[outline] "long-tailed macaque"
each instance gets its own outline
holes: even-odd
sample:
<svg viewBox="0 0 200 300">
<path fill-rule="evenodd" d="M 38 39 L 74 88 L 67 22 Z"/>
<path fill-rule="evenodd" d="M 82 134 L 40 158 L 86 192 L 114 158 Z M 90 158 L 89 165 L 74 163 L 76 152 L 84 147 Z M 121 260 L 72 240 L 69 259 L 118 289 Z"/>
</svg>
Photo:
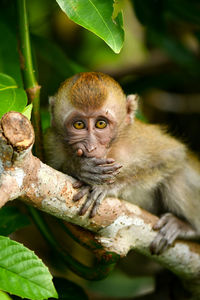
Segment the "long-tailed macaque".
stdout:
<svg viewBox="0 0 200 300">
<path fill-rule="evenodd" d="M 78 179 L 76 186 L 80 188 L 79 192 L 74 196 L 74 201 L 77 201 L 87 194 L 87 199 L 80 211 L 81 216 L 90 209 L 90 218 L 96 214 L 99 205 L 106 196 L 114 196 L 136 204 L 153 213 L 158 214 L 165 212 L 154 227 L 159 232 L 151 245 L 151 251 L 156 254 L 162 252 L 178 238 L 200 238 L 200 165 L 196 158 L 189 152 L 185 145 L 168 135 L 158 126 L 145 124 L 134 118 L 137 107 L 137 97 L 133 95 L 125 96 L 119 84 L 107 75 L 96 72 L 85 72 L 74 76 L 62 83 L 56 95 L 50 98 L 52 125 L 46 136 L 46 150 L 48 163 L 53 167 Z"/>
</svg>

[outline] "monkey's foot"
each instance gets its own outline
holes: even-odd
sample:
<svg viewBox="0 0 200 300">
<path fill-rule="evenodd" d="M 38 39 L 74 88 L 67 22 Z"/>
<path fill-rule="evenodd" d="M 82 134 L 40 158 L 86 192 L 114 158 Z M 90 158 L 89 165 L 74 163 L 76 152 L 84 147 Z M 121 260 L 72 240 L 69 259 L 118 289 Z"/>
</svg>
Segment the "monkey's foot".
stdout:
<svg viewBox="0 0 200 300">
<path fill-rule="evenodd" d="M 84 215 L 88 210 L 91 205 L 92 205 L 92 209 L 91 209 L 89 217 L 91 218 L 95 216 L 97 212 L 97 210 L 100 204 L 105 197 L 106 195 L 105 187 L 98 186 L 97 188 L 96 186 L 94 187 L 87 186 L 85 185 L 81 186 L 81 182 L 76 182 L 73 186 L 74 188 L 81 187 L 80 191 L 73 197 L 73 201 L 77 201 L 81 199 L 83 196 L 87 194 L 87 198 L 85 202 L 79 212 L 79 215 Z"/>
<path fill-rule="evenodd" d="M 179 219 L 172 214 L 171 213 L 167 213 L 162 216 L 154 226 L 153 229 L 156 230 L 160 230 L 151 244 L 150 246 L 150 250 L 152 254 L 159 254 L 166 250 L 177 238 L 194 238 L 197 234 L 197 232 L 187 223 Z"/>
</svg>

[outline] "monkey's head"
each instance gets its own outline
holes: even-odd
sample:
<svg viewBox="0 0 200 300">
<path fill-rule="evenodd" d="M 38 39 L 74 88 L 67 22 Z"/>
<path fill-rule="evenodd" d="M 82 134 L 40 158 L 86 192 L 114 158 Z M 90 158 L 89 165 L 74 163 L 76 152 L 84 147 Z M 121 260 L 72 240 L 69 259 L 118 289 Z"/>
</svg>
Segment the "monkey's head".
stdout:
<svg viewBox="0 0 200 300">
<path fill-rule="evenodd" d="M 52 125 L 56 131 L 62 138 L 65 144 L 70 146 L 74 153 L 81 156 L 101 158 L 105 157 L 111 145 L 120 132 L 130 124 L 132 123 L 135 112 L 137 108 L 137 103 L 136 96 L 133 95 L 125 96 L 119 84 L 109 76 L 98 72 L 87 72 L 75 75 L 62 83 L 57 93 L 54 97 L 50 97 L 50 103 L 52 119 Z"/>
</svg>

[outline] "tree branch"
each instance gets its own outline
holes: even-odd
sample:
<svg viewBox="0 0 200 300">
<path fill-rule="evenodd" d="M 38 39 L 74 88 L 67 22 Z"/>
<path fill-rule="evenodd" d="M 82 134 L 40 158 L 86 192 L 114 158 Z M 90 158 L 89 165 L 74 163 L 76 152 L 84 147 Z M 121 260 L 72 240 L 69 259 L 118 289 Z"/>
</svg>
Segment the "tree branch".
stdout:
<svg viewBox="0 0 200 300">
<path fill-rule="evenodd" d="M 38 157 L 43 160 L 43 144 L 41 124 L 40 117 L 40 87 L 37 82 L 36 73 L 34 69 L 32 55 L 30 39 L 28 17 L 27 13 L 26 0 L 18 0 L 17 3 L 18 18 L 19 36 L 19 48 L 20 66 L 22 71 L 24 86 L 26 90 L 29 102 L 33 104 L 33 109 L 32 116 L 33 124 L 36 135 L 35 152 Z"/>
<path fill-rule="evenodd" d="M 174 245 L 160 255 L 151 255 L 149 248 L 150 244 L 157 234 L 152 228 L 157 220 L 157 217 L 128 202 L 113 198 L 106 198 L 100 206 L 97 215 L 92 218 L 88 218 L 88 214 L 80 217 L 78 213 L 84 202 L 84 198 L 77 202 L 72 201 L 73 196 L 77 191 L 73 189 L 72 184 L 75 180 L 65 174 L 51 168 L 32 155 L 31 149 L 34 142 L 34 134 L 33 129 L 30 123 L 21 113 L 9 112 L 2 117 L 0 124 L 0 206 L 19 197 L 27 203 L 59 218 L 78 225 L 90 230 L 96 233 L 95 239 L 103 246 L 104 251 L 116 253 L 118 255 L 124 256 L 132 249 L 144 254 L 150 257 L 160 263 L 183 279 L 188 289 L 192 289 L 196 294 L 200 295 L 199 275 L 200 273 L 200 245 L 198 244 L 186 241 L 176 241 Z"/>
</svg>

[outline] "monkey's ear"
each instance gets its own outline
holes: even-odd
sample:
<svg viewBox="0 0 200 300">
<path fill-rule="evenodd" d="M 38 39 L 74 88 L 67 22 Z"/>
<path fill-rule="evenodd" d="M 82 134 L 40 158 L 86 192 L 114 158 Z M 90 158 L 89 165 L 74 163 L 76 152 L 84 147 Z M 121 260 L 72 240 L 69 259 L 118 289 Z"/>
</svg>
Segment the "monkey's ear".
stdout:
<svg viewBox="0 0 200 300">
<path fill-rule="evenodd" d="M 56 98 L 54 96 L 50 96 L 49 98 L 49 102 L 50 112 L 52 115 L 54 106 L 55 100 Z"/>
<path fill-rule="evenodd" d="M 136 95 L 130 94 L 132 95 L 128 95 L 126 101 L 127 118 L 128 125 L 129 124 L 131 124 L 134 118 L 135 112 L 137 111 L 138 105 L 138 96 Z"/>
<path fill-rule="evenodd" d="M 53 113 L 55 101 L 56 100 L 55 96 L 50 96 L 49 99 L 49 107 L 51 118 L 51 125 L 53 125 Z"/>
</svg>

